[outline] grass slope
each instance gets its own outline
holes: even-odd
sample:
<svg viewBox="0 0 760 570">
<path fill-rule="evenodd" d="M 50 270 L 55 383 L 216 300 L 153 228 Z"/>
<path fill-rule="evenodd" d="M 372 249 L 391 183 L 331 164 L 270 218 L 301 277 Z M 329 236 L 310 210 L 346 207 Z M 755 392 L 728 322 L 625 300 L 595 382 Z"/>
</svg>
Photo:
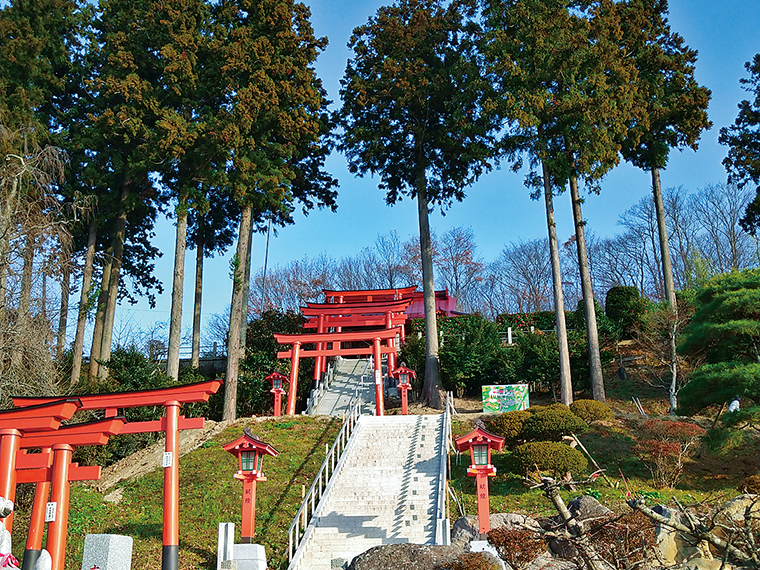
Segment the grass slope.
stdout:
<svg viewBox="0 0 760 570">
<path fill-rule="evenodd" d="M 267 457 L 263 467 L 268 480 L 257 485 L 256 540 L 265 546 L 270 568 L 283 568 L 287 566 L 287 530 L 301 502 L 302 485 L 308 489 L 325 457 L 325 445 L 332 445 L 342 423 L 340 419 L 300 417 L 261 421 L 241 420 L 198 449 L 182 457 L 180 461 L 180 522 L 179 567 L 183 570 L 199 568 L 211 570 L 216 568 L 216 556 L 218 524 L 224 522 L 236 522 L 236 543 L 240 540 L 239 529 L 242 499 L 242 483 L 232 478 L 238 466 L 235 458 L 220 447 L 239 437 L 246 426 L 281 453 L 275 458 Z M 80 570 L 84 537 L 91 533 L 123 534 L 134 538 L 132 565 L 133 570 L 159 570 L 161 565 L 163 496 L 163 471 L 159 467 L 147 476 L 119 484 L 124 496 L 118 504 L 103 502 L 103 495 L 88 485 L 72 484 L 69 519 L 66 570 Z M 25 537 L 16 531 L 13 551 L 19 555 L 23 552 Z M 15 529 L 28 529 L 28 513 L 19 512 Z"/>
</svg>

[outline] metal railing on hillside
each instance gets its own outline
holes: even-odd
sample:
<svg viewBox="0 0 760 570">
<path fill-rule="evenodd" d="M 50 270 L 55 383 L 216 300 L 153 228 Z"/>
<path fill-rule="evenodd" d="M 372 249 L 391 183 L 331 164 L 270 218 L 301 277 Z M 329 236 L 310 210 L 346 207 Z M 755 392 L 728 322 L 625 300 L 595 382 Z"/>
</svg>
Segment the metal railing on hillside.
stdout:
<svg viewBox="0 0 760 570">
<path fill-rule="evenodd" d="M 303 541 L 307 530 L 323 496 L 328 487 L 330 480 L 335 474 L 336 468 L 347 445 L 361 414 L 362 399 L 359 395 L 349 406 L 349 411 L 338 435 L 332 447 L 329 451 L 314 481 L 306 495 L 293 521 L 288 530 L 288 557 L 290 562 Z"/>
<path fill-rule="evenodd" d="M 450 545 L 450 527 L 449 523 L 447 494 L 448 486 L 448 472 L 449 448 L 453 446 L 451 439 L 451 421 L 453 406 L 453 394 L 447 391 L 445 409 L 443 421 L 443 430 L 440 457 L 436 511 L 435 542 L 436 545 Z"/>
<path fill-rule="evenodd" d="M 335 367 L 330 363 L 328 363 L 326 372 L 324 378 L 320 379 L 317 388 L 311 390 L 307 403 L 306 413 L 312 416 L 325 393 L 332 383 L 334 376 Z"/>
</svg>

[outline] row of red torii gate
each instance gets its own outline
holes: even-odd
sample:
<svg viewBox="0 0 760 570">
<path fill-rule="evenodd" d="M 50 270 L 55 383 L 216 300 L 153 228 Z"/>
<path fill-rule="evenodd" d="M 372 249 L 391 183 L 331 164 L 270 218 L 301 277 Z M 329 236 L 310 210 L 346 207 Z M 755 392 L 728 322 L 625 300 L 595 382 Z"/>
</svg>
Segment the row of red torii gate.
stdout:
<svg viewBox="0 0 760 570">
<path fill-rule="evenodd" d="M 286 414 L 295 414 L 299 363 L 302 358 L 315 358 L 314 375 L 314 388 L 318 387 L 319 382 L 326 370 L 329 357 L 373 356 L 376 415 L 384 415 L 382 356 L 386 355 L 388 375 L 397 378 L 412 371 L 397 369 L 398 350 L 405 339 L 405 325 L 408 318 L 423 316 L 423 293 L 412 287 L 347 291 L 324 290 L 325 303 L 308 303 L 300 309 L 306 318 L 305 328 L 314 331 L 303 334 L 274 334 L 276 341 L 281 345 L 290 345 L 290 349 L 276 353 L 278 358 L 289 358 L 291 362 Z M 436 292 L 436 311 L 449 316 L 454 315 L 456 302 L 445 290 Z M 276 396 L 275 414 L 279 413 L 278 391 L 282 393 L 281 387 L 276 386 L 272 389 Z M 403 404 L 408 386 L 401 386 Z"/>
</svg>

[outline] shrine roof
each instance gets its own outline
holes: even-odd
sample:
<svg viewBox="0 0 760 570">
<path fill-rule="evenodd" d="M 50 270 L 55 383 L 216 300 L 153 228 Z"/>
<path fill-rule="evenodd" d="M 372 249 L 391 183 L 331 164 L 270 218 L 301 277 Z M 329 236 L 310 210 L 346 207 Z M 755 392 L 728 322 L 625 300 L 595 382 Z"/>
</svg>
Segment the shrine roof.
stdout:
<svg viewBox="0 0 760 570">
<path fill-rule="evenodd" d="M 496 435 L 482 428 L 478 427 L 476 429 L 469 433 L 456 439 L 455 443 L 457 450 L 461 452 L 469 449 L 472 445 L 481 444 L 487 444 L 493 449 L 499 451 L 504 447 L 505 438 Z"/>
</svg>

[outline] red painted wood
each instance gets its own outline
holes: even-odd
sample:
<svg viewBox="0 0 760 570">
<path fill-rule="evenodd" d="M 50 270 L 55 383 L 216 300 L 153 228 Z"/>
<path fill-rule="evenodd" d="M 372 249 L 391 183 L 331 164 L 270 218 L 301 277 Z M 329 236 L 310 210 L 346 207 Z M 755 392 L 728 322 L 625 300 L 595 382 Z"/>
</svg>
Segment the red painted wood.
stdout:
<svg viewBox="0 0 760 570">
<path fill-rule="evenodd" d="M 124 417 L 119 417 L 90 422 L 64 426 L 55 431 L 24 434 L 21 439 L 20 445 L 21 449 L 40 448 L 49 448 L 58 443 L 66 443 L 73 446 L 88 445 L 103 445 L 108 442 L 109 436 L 118 434 L 127 421 Z"/>
<path fill-rule="evenodd" d="M 29 407 L 0 410 L 0 429 L 8 428 L 22 431 L 41 431 L 55 429 L 59 426 L 61 421 L 70 419 L 76 410 L 81 407 L 81 403 L 77 398 L 65 399 L 53 397 L 41 402 L 32 402 Z"/>
<path fill-rule="evenodd" d="M 171 401 L 176 401 L 180 403 L 207 401 L 211 395 L 217 392 L 222 383 L 220 379 L 191 384 L 181 385 L 140 391 L 74 396 L 82 402 L 82 409 L 90 410 L 114 408 L 115 409 L 163 405 Z M 15 406 L 23 407 L 46 403 L 56 399 L 49 397 L 36 397 L 14 396 L 13 401 Z"/>
<path fill-rule="evenodd" d="M 101 475 L 102 470 L 102 466 L 80 466 L 76 463 L 72 463 L 69 468 L 68 477 L 68 481 L 76 481 L 99 480 Z M 38 483 L 51 482 L 53 475 L 53 468 L 42 468 L 40 469 L 34 469 L 22 470 L 17 473 L 17 483 Z"/>
</svg>

